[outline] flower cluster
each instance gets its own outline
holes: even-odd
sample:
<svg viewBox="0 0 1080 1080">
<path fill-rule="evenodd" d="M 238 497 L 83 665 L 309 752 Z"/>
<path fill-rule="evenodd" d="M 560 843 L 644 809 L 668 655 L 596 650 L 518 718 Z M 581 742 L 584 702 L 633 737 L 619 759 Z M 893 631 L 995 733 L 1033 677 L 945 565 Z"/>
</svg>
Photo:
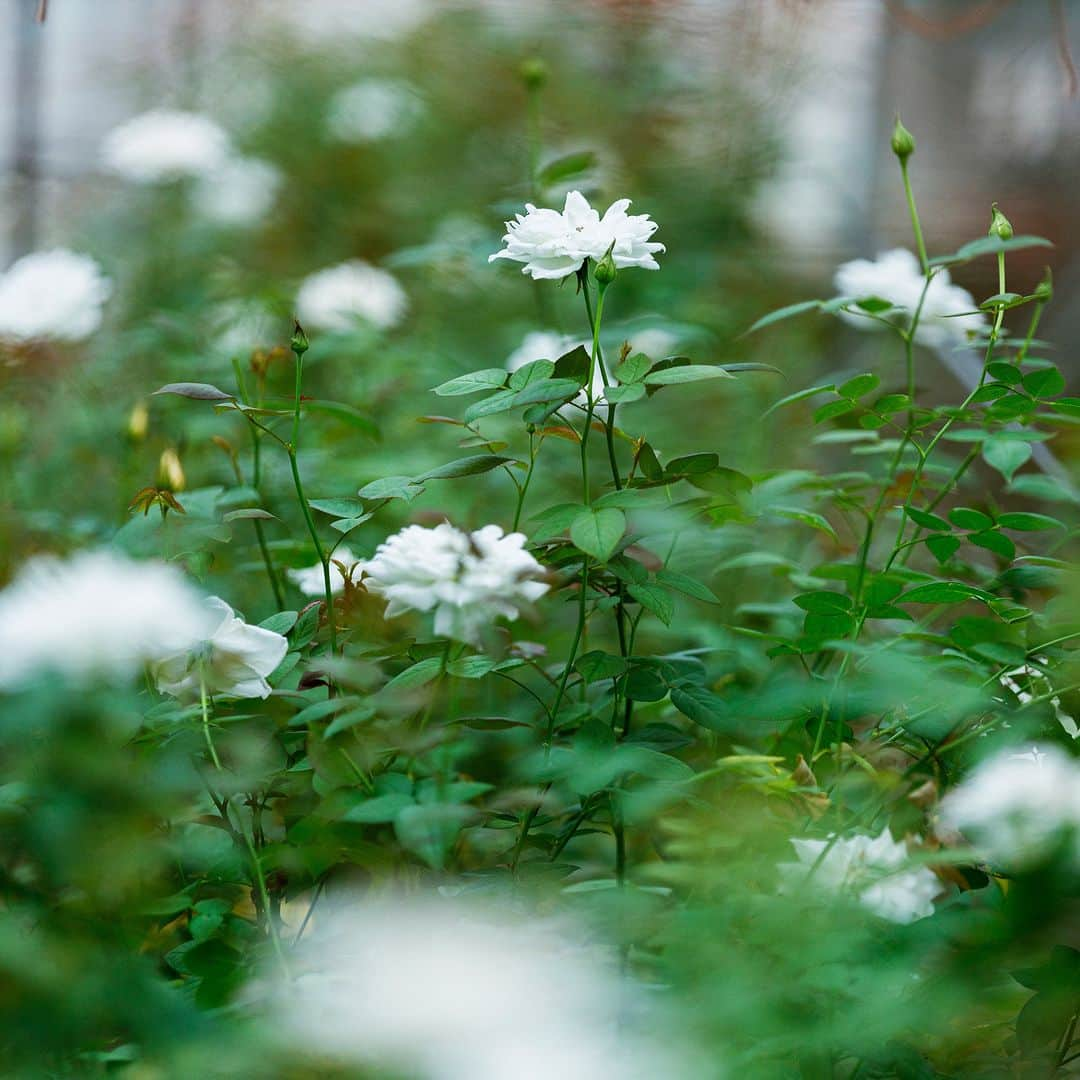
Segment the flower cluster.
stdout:
<svg viewBox="0 0 1080 1080">
<path fill-rule="evenodd" d="M 933 914 L 933 899 L 942 891 L 939 879 L 925 867 L 910 868 L 907 847 L 893 838 L 887 827 L 877 836 L 855 835 L 846 838 L 831 836 L 826 839 L 793 838 L 791 842 L 800 863 L 785 865 L 790 879 L 808 880 L 830 892 L 847 893 L 855 897 L 861 905 L 882 918 L 899 923 L 909 923 Z"/>
<path fill-rule="evenodd" d="M 101 157 L 106 169 L 129 181 L 148 184 L 209 175 L 225 165 L 229 154 L 229 137 L 215 122 L 202 114 L 179 110 L 159 108 L 150 110 L 131 119 L 112 130 L 102 142 Z"/>
<path fill-rule="evenodd" d="M 917 310 L 919 312 L 914 340 L 929 347 L 943 349 L 963 343 L 970 333 L 976 334 L 985 327 L 985 318 L 977 309 L 974 299 L 968 291 L 952 283 L 948 271 L 943 268 L 936 269 L 928 285 L 917 256 L 905 249 L 893 249 L 879 255 L 876 260 L 858 259 L 843 264 L 836 271 L 834 283 L 839 295 L 856 300 L 883 300 L 892 305 L 892 309 L 879 315 L 908 329 Z M 843 318 L 861 328 L 875 328 L 882 324 L 871 317 L 854 312 L 841 312 Z"/>
<path fill-rule="evenodd" d="M 660 269 L 654 255 L 665 250 L 664 245 L 650 240 L 658 226 L 646 215 L 627 215 L 630 199 L 619 199 L 601 217 L 580 192 L 572 191 L 567 194 L 563 210 L 541 209 L 526 203 L 526 213 L 516 215 L 515 221 L 507 222 L 503 249 L 489 256 L 489 262 L 502 258 L 524 264 L 521 271 L 537 279 L 560 279 L 576 273 L 588 259 L 601 260 L 610 249 L 615 266 L 619 268 L 634 267 Z"/>
<path fill-rule="evenodd" d="M 387 598 L 386 617 L 393 617 L 410 610 L 434 612 L 434 633 L 476 644 L 497 617 L 517 618 L 521 606 L 535 601 L 549 589 L 548 584 L 538 580 L 544 569 L 524 548 L 525 536 L 520 533 L 503 534 L 502 528 L 492 524 L 467 534 L 446 522 L 432 528 L 410 525 L 381 544 L 366 567 L 365 587 Z"/>
<path fill-rule="evenodd" d="M 93 258 L 61 249 L 31 253 L 19 259 L 0 277 L 0 338 L 12 342 L 25 342 L 51 340 L 75 342 L 89 337 L 100 326 L 103 305 L 112 293 L 112 285 Z"/>
<path fill-rule="evenodd" d="M 978 846 L 992 864 L 1013 872 L 1036 865 L 1067 844 L 1074 862 L 1080 865 L 1080 763 L 1054 746 L 1043 749 L 1036 747 L 1025 753 L 1002 752 L 980 764 L 965 780 L 946 795 L 941 805 L 941 823 L 945 829 L 961 833 Z"/>
<path fill-rule="evenodd" d="M 401 321 L 407 308 L 407 295 L 392 275 L 361 260 L 352 260 L 311 274 L 302 282 L 296 297 L 297 318 L 306 326 L 329 331 L 342 332 L 354 329 L 360 319 L 382 330 L 390 329 Z"/>
</svg>

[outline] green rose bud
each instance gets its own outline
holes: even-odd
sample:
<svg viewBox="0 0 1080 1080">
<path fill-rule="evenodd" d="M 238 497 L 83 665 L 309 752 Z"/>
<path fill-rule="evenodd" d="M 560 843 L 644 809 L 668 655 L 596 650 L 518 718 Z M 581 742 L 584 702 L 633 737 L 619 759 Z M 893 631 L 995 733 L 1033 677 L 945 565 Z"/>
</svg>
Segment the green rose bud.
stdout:
<svg viewBox="0 0 1080 1080">
<path fill-rule="evenodd" d="M 1051 269 L 1047 267 L 1043 278 L 1036 286 L 1034 290 L 1034 295 L 1039 303 L 1045 304 L 1051 301 L 1053 297 L 1053 287 Z"/>
<path fill-rule="evenodd" d="M 893 152 L 903 164 L 907 159 L 914 151 L 916 145 L 913 135 L 906 129 L 897 116 L 891 139 L 891 147 Z"/>
<path fill-rule="evenodd" d="M 544 61 L 538 57 L 531 57 L 522 63 L 520 69 L 521 78 L 529 90 L 541 89 L 548 79 L 548 68 Z"/>
<path fill-rule="evenodd" d="M 294 331 L 290 341 L 290 345 L 293 352 L 298 356 L 302 356 L 309 348 L 309 341 L 300 323 L 294 319 Z"/>
<path fill-rule="evenodd" d="M 992 219 L 989 231 L 989 235 L 998 237 L 1003 240 L 1007 240 L 1012 238 L 1014 234 L 1013 228 L 1010 222 L 999 209 L 997 202 L 992 205 Z"/>
<path fill-rule="evenodd" d="M 614 241 L 603 257 L 596 264 L 594 274 L 596 280 L 600 288 L 604 289 L 614 281 L 618 272 L 613 257 Z"/>
</svg>

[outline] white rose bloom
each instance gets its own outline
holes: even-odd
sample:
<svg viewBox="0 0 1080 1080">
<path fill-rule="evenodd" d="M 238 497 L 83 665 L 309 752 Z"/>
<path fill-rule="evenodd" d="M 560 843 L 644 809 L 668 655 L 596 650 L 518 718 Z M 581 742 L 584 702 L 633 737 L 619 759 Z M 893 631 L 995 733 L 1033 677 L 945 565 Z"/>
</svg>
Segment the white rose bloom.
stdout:
<svg viewBox="0 0 1080 1080">
<path fill-rule="evenodd" d="M 545 570 L 524 548 L 526 537 L 520 533 L 503 534 L 502 528 L 492 524 L 467 534 L 445 522 L 432 528 L 410 525 L 381 544 L 367 567 L 366 588 L 387 598 L 386 618 L 391 618 L 410 610 L 424 612 L 435 610 L 434 634 L 476 644 L 498 616 L 515 619 L 522 604 L 534 602 L 549 589 L 548 584 L 536 580 Z"/>
<path fill-rule="evenodd" d="M 196 210 L 209 219 L 224 225 L 245 226 L 256 224 L 270 213 L 282 183 L 281 173 L 275 166 L 263 160 L 252 158 L 231 158 L 219 168 L 200 178 L 191 194 Z"/>
<path fill-rule="evenodd" d="M 342 142 L 355 143 L 377 140 L 401 131 L 415 121 L 423 108 L 420 99 L 408 84 L 395 80 L 367 79 L 346 87 L 335 94 L 328 105 L 327 128 L 332 137 Z"/>
<path fill-rule="evenodd" d="M 906 924 L 934 914 L 933 898 L 942 891 L 940 880 L 926 867 L 907 868 L 908 852 L 904 843 L 894 840 L 886 826 L 877 838 L 863 835 L 823 840 L 799 838 L 791 839 L 799 864 L 786 864 L 783 868 L 791 878 L 808 881 L 829 891 L 852 894 L 861 905 L 880 917 L 893 922 Z"/>
<path fill-rule="evenodd" d="M 533 331 L 527 333 L 521 344 L 507 358 L 505 364 L 507 370 L 511 373 L 528 364 L 541 359 L 555 360 L 579 346 L 583 347 L 591 353 L 591 341 L 580 341 L 553 331 Z M 593 378 L 592 387 L 594 399 L 599 402 L 605 401 L 604 393 L 605 383 L 598 363 Z M 583 391 L 573 399 L 575 403 L 583 405 L 588 401 Z"/>
<path fill-rule="evenodd" d="M 102 321 L 102 308 L 112 291 L 112 285 L 92 258 L 62 248 L 25 255 L 0 276 L 0 339 L 17 342 L 45 340 L 81 341 L 95 332 Z"/>
<path fill-rule="evenodd" d="M 383 330 L 391 328 L 400 322 L 407 308 L 407 296 L 392 274 L 359 260 L 353 260 L 313 273 L 302 282 L 296 298 L 297 319 L 305 326 L 330 331 L 346 331 L 354 328 L 358 320 L 364 320 Z"/>
<path fill-rule="evenodd" d="M 626 1080 L 689 1075 L 641 1031 L 645 1004 L 605 952 L 584 942 L 573 927 L 533 917 L 528 922 L 458 900 L 353 898 L 328 913 L 296 953 L 297 978 L 278 984 L 273 1021 L 289 1043 L 354 1064 L 430 1080 L 594 1080 L 617 1077 Z M 627 1011 L 638 1014 L 635 1023 L 626 1023 Z"/>
<path fill-rule="evenodd" d="M 941 824 L 964 835 L 983 852 L 991 863 L 1009 870 L 1024 869 L 1051 855 L 1065 839 L 1071 840 L 1075 859 L 1080 860 L 1080 763 L 1052 745 L 1046 749 L 1034 748 L 1026 753 L 1002 752 L 978 765 L 969 776 L 946 795 L 941 804 Z"/>
<path fill-rule="evenodd" d="M 905 313 L 887 312 L 880 316 L 906 327 L 917 309 L 926 283 L 918 258 L 907 249 L 895 249 L 880 254 L 876 260 L 858 259 L 841 265 L 836 272 L 834 282 L 838 294 L 856 300 L 874 298 L 886 300 Z M 943 268 L 936 272 L 926 292 L 915 336 L 917 342 L 933 348 L 945 348 L 964 342 L 969 331 L 977 333 L 986 325 L 985 316 L 977 311 L 975 301 L 968 291 L 952 283 L 948 271 Z M 878 329 L 882 324 L 867 316 L 843 311 L 840 316 L 863 329 Z"/>
<path fill-rule="evenodd" d="M 612 204 L 601 218 L 579 191 L 567 193 L 563 210 L 539 209 L 531 204 L 526 204 L 526 213 L 515 215 L 515 221 L 507 222 L 503 249 L 489 256 L 489 262 L 503 257 L 524 264 L 521 270 L 536 279 L 560 279 L 575 273 L 587 259 L 601 260 L 613 243 L 613 260 L 618 268 L 635 267 L 660 269 L 653 255 L 665 250 L 664 245 L 649 240 L 658 227 L 647 215 L 627 215 L 630 200 L 622 199 Z"/>
<path fill-rule="evenodd" d="M 366 563 L 358 558 L 346 547 L 339 547 L 332 556 L 329 569 L 332 593 L 339 593 L 344 589 L 345 581 L 340 566 L 345 566 L 350 572 L 353 581 L 358 581 L 362 570 L 366 568 Z M 305 596 L 320 597 L 325 596 L 325 586 L 322 563 L 317 563 L 313 566 L 288 570 L 288 577 Z"/>
<path fill-rule="evenodd" d="M 201 683 L 208 692 L 243 698 L 266 698 L 271 691 L 267 678 L 281 662 L 287 651 L 287 640 L 281 634 L 245 623 L 226 602 L 217 597 L 210 597 L 205 602 L 206 609 L 212 615 L 209 631 L 194 645 L 160 657 L 152 668 L 159 691 L 175 696 L 199 696 Z"/>
<path fill-rule="evenodd" d="M 154 183 L 207 175 L 221 168 L 227 160 L 230 143 L 225 132 L 211 119 L 198 113 L 163 108 L 150 110 L 131 119 L 112 130 L 104 139 L 101 150 L 102 163 L 107 170 L 135 183 Z"/>
<path fill-rule="evenodd" d="M 25 563 L 9 586 L 0 592 L 0 687 L 10 688 L 44 673 L 55 673 L 78 683 L 98 677 L 119 680 L 130 678 L 145 663 L 173 650 L 188 648 L 203 637 L 211 625 L 202 598 L 175 567 L 159 562 L 137 562 L 117 553 L 105 550 L 80 552 L 65 559 L 40 555 Z"/>
</svg>

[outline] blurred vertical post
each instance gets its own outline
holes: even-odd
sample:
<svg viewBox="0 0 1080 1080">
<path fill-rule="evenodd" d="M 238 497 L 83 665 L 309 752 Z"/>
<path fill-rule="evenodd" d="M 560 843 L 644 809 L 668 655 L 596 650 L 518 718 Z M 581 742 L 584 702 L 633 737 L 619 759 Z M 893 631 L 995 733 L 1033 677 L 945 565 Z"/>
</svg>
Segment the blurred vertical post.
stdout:
<svg viewBox="0 0 1080 1080">
<path fill-rule="evenodd" d="M 40 211 L 40 157 L 41 93 L 44 40 L 44 27 L 40 20 L 41 9 L 40 0 L 12 0 L 14 9 L 15 35 L 15 61 L 12 69 L 14 81 L 11 97 L 14 111 L 13 122 L 12 170 L 14 185 L 14 216 L 10 238 L 11 256 L 15 258 L 33 249 L 38 237 Z"/>
</svg>

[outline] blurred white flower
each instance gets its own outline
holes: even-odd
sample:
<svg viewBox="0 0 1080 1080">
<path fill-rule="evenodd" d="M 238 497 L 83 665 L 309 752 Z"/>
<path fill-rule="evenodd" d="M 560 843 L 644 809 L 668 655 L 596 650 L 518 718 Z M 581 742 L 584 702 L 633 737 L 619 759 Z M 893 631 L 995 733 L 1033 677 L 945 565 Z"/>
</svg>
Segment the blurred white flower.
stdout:
<svg viewBox="0 0 1080 1080">
<path fill-rule="evenodd" d="M 266 216 L 273 206 L 282 183 L 282 174 L 273 164 L 259 159 L 234 157 L 229 159 L 219 168 L 201 177 L 192 192 L 192 199 L 196 210 L 209 219 L 225 225 L 244 226 L 256 224 Z"/>
<path fill-rule="evenodd" d="M 622 199 L 613 203 L 601 217 L 580 192 L 572 191 L 567 194 L 563 210 L 539 209 L 531 204 L 526 204 L 526 214 L 515 214 L 515 221 L 507 222 L 503 249 L 489 256 L 489 262 L 503 257 L 524 264 L 522 271 L 537 279 L 559 279 L 575 273 L 587 259 L 600 260 L 612 245 L 615 265 L 620 268 L 636 266 L 648 269 L 660 269 L 653 255 L 665 250 L 664 245 L 649 240 L 659 226 L 646 215 L 627 215 L 630 200 Z"/>
<path fill-rule="evenodd" d="M 468 534 L 445 522 L 433 528 L 409 525 L 380 545 L 367 566 L 366 588 L 387 598 L 386 618 L 391 618 L 410 610 L 424 612 L 435 610 L 434 634 L 476 644 L 498 616 L 516 619 L 521 605 L 536 601 L 550 587 L 537 579 L 545 570 L 524 548 L 526 537 L 520 533 L 503 534 L 501 527 L 492 524 Z"/>
<path fill-rule="evenodd" d="M 57 340 L 80 341 L 90 336 L 101 325 L 103 305 L 112 292 L 112 285 L 92 258 L 62 249 L 30 253 L 17 260 L 0 278 L 0 338 L 11 341 Z"/>
<path fill-rule="evenodd" d="M 297 317 L 303 325 L 329 331 L 346 331 L 354 328 L 358 319 L 365 320 L 380 329 L 389 329 L 399 323 L 407 309 L 407 297 L 397 280 L 389 273 L 360 260 L 353 260 L 314 273 L 303 280 L 296 298 Z"/>
<path fill-rule="evenodd" d="M 266 306 L 258 301 L 231 300 L 216 305 L 210 315 L 209 324 L 210 344 L 227 356 L 245 356 L 257 349 L 265 349 L 287 342 L 292 324 L 277 316 Z"/>
<path fill-rule="evenodd" d="M 299 976 L 280 987 L 275 1000 L 277 1025 L 289 1041 L 358 1065 L 389 1069 L 427 1080 L 635 1080 L 688 1074 L 643 1033 L 642 1018 L 626 1024 L 628 1010 L 645 1008 L 607 954 L 587 945 L 570 926 L 534 917 L 527 922 L 457 900 L 403 899 L 381 902 L 354 898 L 327 916 L 297 952 Z"/>
<path fill-rule="evenodd" d="M 841 265 L 836 271 L 834 283 L 839 295 L 857 300 L 875 298 L 887 301 L 904 313 L 893 311 L 876 314 L 907 328 L 922 298 L 925 280 L 918 258 L 907 249 L 894 249 L 878 255 L 877 260 L 857 259 Z M 977 311 L 975 301 L 968 291 L 952 283 L 948 271 L 942 267 L 935 274 L 926 292 L 915 335 L 916 341 L 929 347 L 943 349 L 964 342 L 969 331 L 977 333 L 986 325 L 985 316 Z M 840 312 L 845 320 L 863 329 L 881 328 L 881 323 L 870 317 L 850 312 Z"/>
<path fill-rule="evenodd" d="M 102 163 L 108 170 L 136 183 L 153 183 L 207 175 L 224 166 L 229 153 L 229 141 L 225 132 L 211 119 L 201 114 L 179 110 L 160 108 L 143 113 L 118 126 L 106 135 L 101 148 Z"/>
<path fill-rule="evenodd" d="M 102 550 L 79 552 L 63 560 L 52 556 L 38 556 L 25 563 L 9 586 L 0 592 L 0 687 L 10 688 L 44 673 L 54 673 L 77 682 L 99 677 L 120 680 L 131 677 L 144 663 L 172 650 L 185 649 L 203 637 L 211 624 L 201 596 L 176 568 L 160 562 L 136 562 L 118 553 Z"/>
<path fill-rule="evenodd" d="M 336 594 L 344 590 L 345 580 L 340 567 L 344 566 L 349 570 L 353 580 L 358 582 L 360 573 L 368 565 L 355 556 L 349 548 L 342 546 L 337 549 L 331 557 L 330 570 L 331 590 Z M 317 562 L 314 566 L 288 570 L 288 577 L 297 587 L 301 593 L 307 596 L 320 597 L 325 596 L 325 587 L 322 564 Z"/>
<path fill-rule="evenodd" d="M 906 845 L 893 839 L 887 827 L 878 836 L 856 835 L 845 838 L 830 837 L 826 840 L 799 838 L 791 839 L 800 863 L 784 865 L 790 879 L 807 880 L 831 892 L 843 892 L 855 896 L 861 905 L 880 917 L 896 923 L 909 923 L 933 914 L 933 898 L 942 891 L 940 880 L 926 867 L 905 868 L 909 858 Z"/>
<path fill-rule="evenodd" d="M 528 364 L 541 359 L 555 360 L 579 346 L 591 352 L 591 341 L 581 341 L 554 331 L 532 331 L 526 334 L 521 343 L 507 358 L 505 364 L 507 370 L 511 373 Z M 593 375 L 592 388 L 594 399 L 599 402 L 605 401 L 604 393 L 605 383 L 598 363 Z M 576 404 L 585 405 L 587 398 L 584 390 L 573 399 Z"/>
<path fill-rule="evenodd" d="M 627 339 L 631 347 L 631 354 L 642 353 L 654 360 L 662 359 L 670 355 L 677 345 L 679 340 L 675 334 L 660 327 L 647 327 L 631 334 Z"/>
<path fill-rule="evenodd" d="M 979 764 L 964 780 L 947 794 L 941 804 L 941 824 L 947 829 L 962 833 L 995 865 L 1008 870 L 1022 869 L 1046 859 L 1067 839 L 1071 844 L 1074 859 L 1080 859 L 1080 764 L 1053 745 L 1043 749 L 1036 747 L 1025 753 L 1004 751 Z"/>
<path fill-rule="evenodd" d="M 152 670 L 159 691 L 179 697 L 198 695 L 203 684 L 208 692 L 243 698 L 265 698 L 272 692 L 267 678 L 280 663 L 287 652 L 287 640 L 281 634 L 245 623 L 226 602 L 217 597 L 208 597 L 204 606 L 211 617 L 208 631 L 192 645 L 168 654 L 159 654 Z"/>
<path fill-rule="evenodd" d="M 396 80 L 366 79 L 341 89 L 330 100 L 327 118 L 327 130 L 332 137 L 342 142 L 355 143 L 376 140 L 402 131 L 415 121 L 422 110 L 422 103 L 415 91 L 406 83 Z"/>
</svg>

